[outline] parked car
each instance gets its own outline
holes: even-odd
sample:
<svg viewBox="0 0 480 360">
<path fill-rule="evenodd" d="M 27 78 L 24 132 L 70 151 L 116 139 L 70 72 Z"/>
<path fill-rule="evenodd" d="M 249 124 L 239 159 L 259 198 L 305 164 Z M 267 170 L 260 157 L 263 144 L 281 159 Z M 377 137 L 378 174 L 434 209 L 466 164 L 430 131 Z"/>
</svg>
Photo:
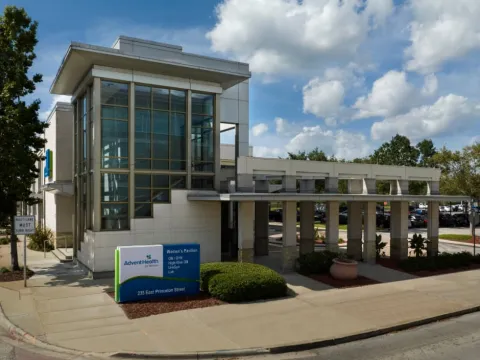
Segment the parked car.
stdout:
<svg viewBox="0 0 480 360">
<path fill-rule="evenodd" d="M 317 221 L 323 223 L 326 221 L 326 215 L 325 211 L 321 210 L 316 210 L 314 216 L 315 221 Z"/>
<path fill-rule="evenodd" d="M 348 212 L 346 211 L 344 211 L 339 213 L 339 223 L 340 225 L 344 225 L 348 223 Z"/>
<path fill-rule="evenodd" d="M 273 210 L 270 210 L 269 215 L 269 220 L 271 221 L 278 222 L 282 222 L 283 220 L 283 213 L 282 209 L 277 209 Z"/>
<path fill-rule="evenodd" d="M 424 227 L 427 225 L 427 221 L 425 216 L 415 213 L 409 215 L 409 220 L 411 221 L 412 227 Z"/>
<path fill-rule="evenodd" d="M 448 213 L 439 213 L 439 226 L 442 227 L 451 227 L 455 226 L 455 219 Z"/>
<path fill-rule="evenodd" d="M 458 214 L 453 214 L 452 216 L 454 220 L 454 226 L 459 227 L 468 227 L 470 224 L 469 218 L 468 214 L 460 213 L 456 213 Z"/>
</svg>

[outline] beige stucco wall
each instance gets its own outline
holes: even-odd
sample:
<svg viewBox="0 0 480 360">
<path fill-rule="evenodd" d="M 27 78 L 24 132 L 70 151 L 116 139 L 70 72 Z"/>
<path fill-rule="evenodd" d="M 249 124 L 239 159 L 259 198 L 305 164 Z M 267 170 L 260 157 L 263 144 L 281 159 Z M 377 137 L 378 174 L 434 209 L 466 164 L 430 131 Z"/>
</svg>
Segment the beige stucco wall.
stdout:
<svg viewBox="0 0 480 360">
<path fill-rule="evenodd" d="M 200 243 L 201 255 L 201 262 L 221 261 L 221 208 L 219 202 L 189 202 L 187 198 L 188 190 L 173 190 L 171 204 L 154 204 L 154 217 L 150 219 L 131 219 L 131 231 L 116 231 L 94 232 L 88 231 L 85 235 L 85 239 L 78 254 L 78 259 L 94 272 L 114 271 L 114 251 L 117 246 L 186 243 Z"/>
</svg>

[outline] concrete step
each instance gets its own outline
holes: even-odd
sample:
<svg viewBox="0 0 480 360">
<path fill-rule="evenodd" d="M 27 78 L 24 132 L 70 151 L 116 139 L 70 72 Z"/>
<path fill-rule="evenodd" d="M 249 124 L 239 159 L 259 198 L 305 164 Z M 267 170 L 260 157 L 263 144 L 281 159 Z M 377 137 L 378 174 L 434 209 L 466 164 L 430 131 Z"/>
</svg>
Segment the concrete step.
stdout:
<svg viewBox="0 0 480 360">
<path fill-rule="evenodd" d="M 62 250 L 58 248 L 54 250 L 53 249 L 52 254 L 57 258 L 58 258 L 61 263 L 66 263 L 71 262 L 73 261 L 73 257 L 70 255 L 66 255 Z"/>
</svg>

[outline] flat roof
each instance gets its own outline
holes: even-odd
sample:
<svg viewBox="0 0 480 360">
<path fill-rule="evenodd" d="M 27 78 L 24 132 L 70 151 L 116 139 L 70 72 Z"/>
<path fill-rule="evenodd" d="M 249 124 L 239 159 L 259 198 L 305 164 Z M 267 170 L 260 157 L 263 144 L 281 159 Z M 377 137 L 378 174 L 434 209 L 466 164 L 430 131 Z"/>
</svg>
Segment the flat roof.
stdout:
<svg viewBox="0 0 480 360">
<path fill-rule="evenodd" d="M 160 74 L 177 77 L 217 83 L 226 89 L 246 80 L 251 77 L 248 64 L 233 61 L 186 53 L 178 49 L 182 49 L 174 46 L 169 47 L 165 46 L 156 50 L 161 52 L 162 56 L 147 55 L 148 53 L 138 53 L 112 48 L 92 45 L 76 42 L 72 42 L 69 46 L 50 88 L 51 94 L 72 95 L 77 86 L 94 65 L 138 71 L 145 73 Z"/>
<path fill-rule="evenodd" d="M 410 202 L 427 201 L 452 202 L 471 201 L 471 197 L 465 196 L 437 195 L 403 195 L 361 194 L 313 194 L 291 193 L 218 193 L 192 192 L 187 195 L 188 201 L 234 201 L 238 202 L 249 201 L 295 201 L 299 202 L 310 201 L 316 202 L 335 201 L 343 202 L 348 201 L 363 202 L 372 201 L 379 202 L 406 201 Z"/>
</svg>

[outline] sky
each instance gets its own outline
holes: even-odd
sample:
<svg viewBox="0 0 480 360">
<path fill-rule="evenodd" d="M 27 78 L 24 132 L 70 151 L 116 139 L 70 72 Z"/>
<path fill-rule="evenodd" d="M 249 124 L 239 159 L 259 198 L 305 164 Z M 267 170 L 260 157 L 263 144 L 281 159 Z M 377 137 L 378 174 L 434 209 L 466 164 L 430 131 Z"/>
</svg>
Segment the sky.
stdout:
<svg viewBox="0 0 480 360">
<path fill-rule="evenodd" d="M 45 120 L 55 101 L 65 101 L 69 98 L 49 95 L 49 88 L 70 42 L 75 41 L 110 47 L 119 34 L 180 45 L 188 52 L 247 62 L 252 73 L 250 84 L 250 141 L 255 156 L 266 157 L 286 156 L 287 152 L 309 151 L 317 147 L 328 154 L 347 159 L 366 156 L 398 133 L 409 137 L 414 144 L 426 138 L 432 139 L 437 147 L 461 148 L 480 140 L 480 62 L 480 1 L 476 0 L 178 0 L 100 0 L 67 1 L 53 0 L 16 0 L 14 5 L 24 7 L 33 19 L 39 22 L 37 56 L 33 71 L 43 74 L 44 82 L 38 86 L 35 96 L 41 100 L 41 117 Z M 221 141 L 231 142 L 233 137 L 226 133 Z M 0 8 L 12 3 L 0 0 Z"/>
</svg>

